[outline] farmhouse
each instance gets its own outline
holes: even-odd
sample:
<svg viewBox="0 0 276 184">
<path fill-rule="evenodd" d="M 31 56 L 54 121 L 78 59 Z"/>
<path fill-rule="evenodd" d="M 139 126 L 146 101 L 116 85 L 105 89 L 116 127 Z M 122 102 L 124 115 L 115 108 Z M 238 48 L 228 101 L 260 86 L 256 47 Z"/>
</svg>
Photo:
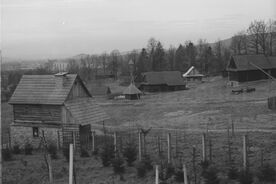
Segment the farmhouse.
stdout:
<svg viewBox="0 0 276 184">
<path fill-rule="evenodd" d="M 276 57 L 267 57 L 263 55 L 235 55 L 237 56 L 232 56 L 229 61 L 226 71 L 228 72 L 228 79 L 231 83 L 232 81 L 236 82 L 240 82 L 253 81 L 264 79 L 269 79 L 268 75 L 270 75 L 274 77 L 276 77 Z"/>
<path fill-rule="evenodd" d="M 31 144 L 37 149 L 41 143 L 40 136 L 44 134 L 45 139 L 50 142 L 57 143 L 58 146 L 67 145 L 74 140 L 78 144 L 82 144 L 82 140 L 87 139 L 87 137 L 90 133 L 91 125 L 97 123 L 110 119 L 95 102 L 91 95 L 78 75 L 75 74 L 60 73 L 53 75 L 23 75 L 16 89 L 9 102 L 13 107 L 13 112 L 14 120 L 10 127 L 12 144 L 18 144 L 22 147 L 26 142 Z"/>
<path fill-rule="evenodd" d="M 187 80 L 185 81 L 202 81 L 202 77 L 203 79 L 204 75 L 200 74 L 198 70 L 193 66 L 191 66 L 186 73 L 183 74 L 183 78 Z"/>
<path fill-rule="evenodd" d="M 145 91 L 153 92 L 160 91 L 169 91 L 182 90 L 186 89 L 186 84 L 179 71 L 162 71 L 158 72 L 147 72 L 142 74 L 142 81 L 139 88 L 140 90 Z"/>
<path fill-rule="evenodd" d="M 133 100 L 140 99 L 140 95 L 143 93 L 138 89 L 137 88 L 132 82 L 123 92 L 123 95 L 125 95 L 125 98 L 131 100 Z"/>
</svg>

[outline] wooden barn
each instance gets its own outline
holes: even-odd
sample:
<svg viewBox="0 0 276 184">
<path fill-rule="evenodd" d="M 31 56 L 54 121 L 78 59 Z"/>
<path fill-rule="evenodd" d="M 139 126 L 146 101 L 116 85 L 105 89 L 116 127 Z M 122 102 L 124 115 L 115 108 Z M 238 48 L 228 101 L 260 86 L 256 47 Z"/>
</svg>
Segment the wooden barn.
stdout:
<svg viewBox="0 0 276 184">
<path fill-rule="evenodd" d="M 131 100 L 135 100 L 140 99 L 140 95 L 143 93 L 132 83 L 123 91 L 123 95 L 125 95 L 125 98 Z"/>
<path fill-rule="evenodd" d="M 10 127 L 11 135 L 11 141 L 12 145 L 17 144 L 21 146 L 27 143 L 31 144 L 37 149 L 41 144 L 41 138 L 42 132 L 48 142 L 52 142 L 58 146 L 66 146 L 74 141 L 77 145 L 82 144 L 82 140 L 87 139 L 91 134 L 91 124 L 101 123 L 109 118 L 105 112 L 97 105 L 95 101 L 78 75 L 75 74 L 60 73 L 53 75 L 23 75 L 16 89 L 9 102 L 13 107 L 13 121 Z"/>
<path fill-rule="evenodd" d="M 231 82 L 239 82 L 254 81 L 258 80 L 267 79 L 269 78 L 268 75 L 272 75 L 270 76 L 276 77 L 276 57 L 267 57 L 263 55 L 238 55 L 234 56 L 231 56 L 226 70 L 228 73 L 228 80 Z"/>
<path fill-rule="evenodd" d="M 200 74 L 198 70 L 193 66 L 191 66 L 188 70 L 187 72 L 182 75 L 185 80 L 188 81 L 202 81 L 202 78 L 205 76 L 202 74 Z"/>
<path fill-rule="evenodd" d="M 143 91 L 153 92 L 162 91 L 169 91 L 182 90 L 186 89 L 186 84 L 184 80 L 179 71 L 162 71 L 158 72 L 147 72 L 142 74 L 142 81 L 140 84 L 140 85 L 139 89 Z"/>
</svg>

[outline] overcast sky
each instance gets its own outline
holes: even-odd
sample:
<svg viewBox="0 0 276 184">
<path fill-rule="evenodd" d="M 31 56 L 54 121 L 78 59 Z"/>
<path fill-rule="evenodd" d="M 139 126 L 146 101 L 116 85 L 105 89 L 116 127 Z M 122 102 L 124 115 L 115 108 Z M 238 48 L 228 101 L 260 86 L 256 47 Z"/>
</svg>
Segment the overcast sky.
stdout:
<svg viewBox="0 0 276 184">
<path fill-rule="evenodd" d="M 204 38 L 211 43 L 219 39 L 229 38 L 238 31 L 246 29 L 251 21 L 255 19 L 276 19 L 276 0 L 2 0 L 1 5 L 1 38 L 2 55 L 6 57 L 28 59 L 38 59 L 67 57 L 76 55 L 82 53 L 93 54 L 116 49 L 124 51 L 145 47 L 149 38 L 153 37 L 161 41 L 167 49 L 170 44 L 177 46 L 180 43 L 184 43 L 187 39 L 195 42 L 200 38 Z"/>
</svg>

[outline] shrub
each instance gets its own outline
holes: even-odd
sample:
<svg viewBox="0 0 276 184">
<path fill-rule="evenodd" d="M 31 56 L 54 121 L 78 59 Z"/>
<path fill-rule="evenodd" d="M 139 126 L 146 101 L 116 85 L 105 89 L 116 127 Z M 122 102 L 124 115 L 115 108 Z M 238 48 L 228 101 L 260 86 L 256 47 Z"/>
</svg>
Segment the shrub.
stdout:
<svg viewBox="0 0 276 184">
<path fill-rule="evenodd" d="M 25 152 L 25 155 L 32 155 L 33 150 L 33 146 L 29 143 L 26 143 L 24 148 Z"/>
<path fill-rule="evenodd" d="M 205 183 L 206 184 L 219 184 L 220 182 L 220 181 L 217 175 L 218 172 L 216 168 L 212 167 L 208 167 L 205 171 L 204 175 L 203 176 Z"/>
<path fill-rule="evenodd" d="M 144 162 L 138 162 L 136 165 L 137 176 L 140 178 L 143 178 L 146 174 L 146 170 L 147 172 L 146 166 Z"/>
<path fill-rule="evenodd" d="M 103 166 L 106 167 L 110 165 L 112 160 L 114 157 L 114 146 L 111 144 L 107 144 L 103 145 L 103 146 L 101 150 L 100 155 L 102 162 Z"/>
<path fill-rule="evenodd" d="M 63 147 L 63 154 L 66 159 L 67 162 L 69 162 L 69 155 L 70 155 L 69 151 L 69 147 L 68 146 L 66 147 L 67 146 Z"/>
<path fill-rule="evenodd" d="M 207 160 L 205 161 L 201 161 L 200 165 L 201 167 L 201 175 L 204 176 L 205 174 L 205 173 L 209 167 L 210 165 L 210 164 Z"/>
<path fill-rule="evenodd" d="M 137 149 L 136 145 L 132 142 L 128 142 L 126 145 L 125 149 L 123 150 L 123 154 L 126 159 L 128 166 L 132 166 L 134 161 L 137 159 Z"/>
<path fill-rule="evenodd" d="M 239 178 L 238 179 L 240 183 L 241 184 L 252 184 L 253 182 L 253 177 L 252 173 L 251 173 L 248 171 L 241 170 L 239 174 Z"/>
<path fill-rule="evenodd" d="M 152 161 L 149 155 L 144 155 L 143 159 L 142 160 L 143 164 L 144 163 L 147 170 L 152 170 L 153 168 Z"/>
<path fill-rule="evenodd" d="M 92 150 L 92 155 L 97 156 L 99 152 L 100 151 L 96 148 L 93 152 Z"/>
<path fill-rule="evenodd" d="M 11 161 L 12 159 L 12 154 L 10 150 L 11 149 L 5 148 L 3 149 L 2 150 L 2 157 L 4 161 Z"/>
<path fill-rule="evenodd" d="M 13 147 L 13 153 L 16 154 L 20 154 L 21 151 L 19 145 L 17 144 L 16 143 Z"/>
<path fill-rule="evenodd" d="M 112 160 L 112 164 L 113 170 L 115 174 L 119 174 L 120 175 L 124 173 L 125 169 L 124 165 L 124 161 L 122 157 L 119 155 L 117 157 Z"/>
<path fill-rule="evenodd" d="M 180 182 L 184 182 L 184 177 L 183 168 L 180 164 L 175 170 L 174 175 L 175 177 L 175 181 Z"/>
<path fill-rule="evenodd" d="M 55 144 L 50 144 L 48 148 L 48 151 L 51 156 L 52 159 L 57 159 L 58 158 L 57 153 L 57 148 Z"/>
<path fill-rule="evenodd" d="M 228 170 L 228 174 L 227 172 L 228 178 L 233 180 L 237 179 L 239 174 L 238 175 L 238 170 L 234 167 L 230 167 Z"/>
<path fill-rule="evenodd" d="M 82 148 L 81 149 L 81 155 L 79 156 L 84 157 L 89 157 L 90 156 L 88 151 L 86 149 Z"/>
<path fill-rule="evenodd" d="M 268 164 L 265 164 L 264 166 L 260 168 L 260 170 L 257 174 L 257 176 L 260 181 L 267 182 L 275 182 L 276 180 L 276 173 L 275 169 Z"/>
</svg>

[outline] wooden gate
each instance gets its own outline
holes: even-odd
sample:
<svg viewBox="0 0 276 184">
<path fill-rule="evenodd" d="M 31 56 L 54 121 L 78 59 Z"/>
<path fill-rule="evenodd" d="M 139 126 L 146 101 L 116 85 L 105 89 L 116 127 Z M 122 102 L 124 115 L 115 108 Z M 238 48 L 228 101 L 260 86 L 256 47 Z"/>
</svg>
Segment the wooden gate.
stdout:
<svg viewBox="0 0 276 184">
<path fill-rule="evenodd" d="M 87 124 L 89 125 L 80 125 L 79 129 L 80 141 L 80 148 L 83 149 L 88 150 L 92 148 L 92 142 L 91 129 L 91 125 Z"/>
</svg>

